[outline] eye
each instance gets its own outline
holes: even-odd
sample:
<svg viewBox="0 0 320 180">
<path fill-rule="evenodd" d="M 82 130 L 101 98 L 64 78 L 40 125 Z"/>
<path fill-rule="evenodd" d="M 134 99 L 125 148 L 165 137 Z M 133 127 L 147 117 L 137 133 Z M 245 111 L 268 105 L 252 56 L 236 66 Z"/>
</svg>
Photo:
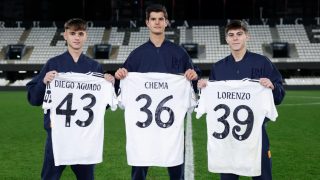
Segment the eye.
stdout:
<svg viewBox="0 0 320 180">
<path fill-rule="evenodd" d="M 237 36 L 242 36 L 243 34 L 243 32 L 239 32 L 238 34 L 237 32 Z"/>
<path fill-rule="evenodd" d="M 78 35 L 82 37 L 83 35 L 84 37 L 84 32 L 79 32 Z"/>
</svg>

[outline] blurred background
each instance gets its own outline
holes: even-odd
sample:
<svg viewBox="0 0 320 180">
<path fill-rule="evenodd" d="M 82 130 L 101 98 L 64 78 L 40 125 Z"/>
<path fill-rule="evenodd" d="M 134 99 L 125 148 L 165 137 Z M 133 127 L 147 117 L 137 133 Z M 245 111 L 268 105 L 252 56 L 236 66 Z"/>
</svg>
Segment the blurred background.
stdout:
<svg viewBox="0 0 320 180">
<path fill-rule="evenodd" d="M 70 17 L 81 17 L 90 20 L 101 20 L 105 21 L 116 20 L 130 20 L 134 19 L 143 20 L 145 7 L 152 3 L 160 3 L 166 6 L 169 14 L 170 19 L 183 20 L 204 20 L 213 19 L 248 18 L 252 19 L 263 18 L 290 18 L 299 17 L 308 18 L 319 17 L 319 0 L 235 0 L 1 0 L 0 5 L 0 19 L 7 20 L 64 20 Z"/>
<path fill-rule="evenodd" d="M 249 23 L 250 40 L 248 44 L 248 50 L 267 56 L 277 66 L 284 78 L 284 83 L 288 89 L 320 89 L 320 0 L 182 0 L 0 0 L 0 89 L 23 89 L 27 81 L 39 72 L 45 62 L 52 57 L 66 51 L 66 46 L 62 35 L 64 22 L 70 18 L 79 17 L 88 21 L 89 31 L 89 37 L 84 49 L 84 53 L 100 62 L 108 72 L 112 73 L 121 66 L 131 51 L 148 40 L 148 30 L 145 26 L 145 8 L 152 3 L 159 3 L 165 5 L 168 11 L 170 24 L 166 31 L 166 38 L 182 46 L 189 53 L 194 63 L 203 71 L 203 77 L 208 76 L 211 64 L 226 56 L 230 53 L 225 41 L 224 26 L 231 19 L 244 19 Z"/>
</svg>

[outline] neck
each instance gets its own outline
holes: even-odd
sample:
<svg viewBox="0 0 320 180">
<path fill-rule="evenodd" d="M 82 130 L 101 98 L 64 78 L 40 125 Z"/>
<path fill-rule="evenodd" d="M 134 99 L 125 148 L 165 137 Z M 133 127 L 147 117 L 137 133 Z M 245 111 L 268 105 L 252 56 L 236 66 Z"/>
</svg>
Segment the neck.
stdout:
<svg viewBox="0 0 320 180">
<path fill-rule="evenodd" d="M 232 55 L 234 58 L 236 62 L 241 61 L 243 58 L 246 52 L 246 49 L 242 49 L 244 50 L 234 51 L 232 51 Z"/>
<path fill-rule="evenodd" d="M 82 49 L 74 49 L 68 48 L 68 50 L 74 61 L 75 62 L 77 62 L 82 53 Z"/>
<path fill-rule="evenodd" d="M 164 34 L 159 35 L 151 34 L 150 36 L 150 40 L 156 47 L 160 47 L 162 44 L 165 38 Z"/>
</svg>

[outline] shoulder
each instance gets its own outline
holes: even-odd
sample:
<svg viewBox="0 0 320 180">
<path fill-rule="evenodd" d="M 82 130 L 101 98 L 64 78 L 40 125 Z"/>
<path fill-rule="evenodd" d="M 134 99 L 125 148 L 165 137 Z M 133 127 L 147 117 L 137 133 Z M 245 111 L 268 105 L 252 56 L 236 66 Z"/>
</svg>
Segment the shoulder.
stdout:
<svg viewBox="0 0 320 180">
<path fill-rule="evenodd" d="M 90 63 L 99 65 L 99 61 L 98 63 L 95 59 L 93 59 L 90 57 L 84 54 L 80 55 L 83 56 L 80 58 L 82 58 L 88 62 Z"/>
<path fill-rule="evenodd" d="M 150 49 L 150 45 L 149 42 L 145 42 L 147 43 L 144 43 L 139 46 L 133 50 L 130 54 L 137 54 L 144 51 L 148 49 Z"/>
<path fill-rule="evenodd" d="M 178 44 L 170 41 L 171 40 L 165 40 L 164 42 L 164 46 L 170 49 L 172 49 L 176 51 L 179 51 L 186 52 L 184 48 Z"/>
<path fill-rule="evenodd" d="M 87 66 L 89 67 L 83 67 L 85 68 L 89 68 L 90 71 L 94 72 L 98 72 L 102 73 L 103 71 L 103 67 L 97 60 L 93 59 L 90 57 L 84 54 L 82 54 L 81 57 L 84 60 L 81 62 L 84 62 L 84 66 L 88 65 Z"/>
<path fill-rule="evenodd" d="M 249 59 L 262 61 L 266 63 L 271 63 L 271 60 L 267 57 L 263 55 L 249 51 L 247 52 L 249 57 L 250 57 Z"/>
<path fill-rule="evenodd" d="M 46 64 L 55 64 L 62 60 L 64 60 L 67 53 L 65 51 L 64 53 L 57 55 L 49 59 Z"/>
<path fill-rule="evenodd" d="M 214 62 L 213 66 L 219 66 L 225 64 L 229 61 L 230 61 L 229 55 L 230 56 L 229 54 L 228 56 L 224 57 L 225 58 L 218 60 L 215 64 Z"/>
</svg>

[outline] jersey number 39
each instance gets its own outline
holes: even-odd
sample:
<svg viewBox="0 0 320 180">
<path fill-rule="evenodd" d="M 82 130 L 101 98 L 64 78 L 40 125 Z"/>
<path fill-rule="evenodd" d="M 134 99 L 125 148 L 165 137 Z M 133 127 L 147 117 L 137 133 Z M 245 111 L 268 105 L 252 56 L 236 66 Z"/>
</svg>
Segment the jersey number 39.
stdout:
<svg viewBox="0 0 320 180">
<path fill-rule="evenodd" d="M 254 117 L 253 112 L 251 108 L 245 105 L 239 105 L 234 109 L 233 114 L 233 118 L 235 122 L 241 125 L 247 125 L 245 132 L 241 135 L 240 135 L 236 132 L 240 132 L 241 128 L 240 126 L 236 125 L 232 128 L 232 134 L 234 138 L 240 141 L 247 139 L 250 135 L 252 131 L 254 121 Z M 214 137 L 218 139 L 223 139 L 228 136 L 230 130 L 230 126 L 227 120 L 230 114 L 230 107 L 225 104 L 218 104 L 214 109 L 214 111 L 218 111 L 220 109 L 224 109 L 225 113 L 219 118 L 217 120 L 224 125 L 224 129 L 223 132 L 219 133 L 215 132 L 213 134 Z M 248 115 L 246 119 L 243 121 L 239 120 L 238 114 L 240 110 L 246 110 Z"/>
</svg>

